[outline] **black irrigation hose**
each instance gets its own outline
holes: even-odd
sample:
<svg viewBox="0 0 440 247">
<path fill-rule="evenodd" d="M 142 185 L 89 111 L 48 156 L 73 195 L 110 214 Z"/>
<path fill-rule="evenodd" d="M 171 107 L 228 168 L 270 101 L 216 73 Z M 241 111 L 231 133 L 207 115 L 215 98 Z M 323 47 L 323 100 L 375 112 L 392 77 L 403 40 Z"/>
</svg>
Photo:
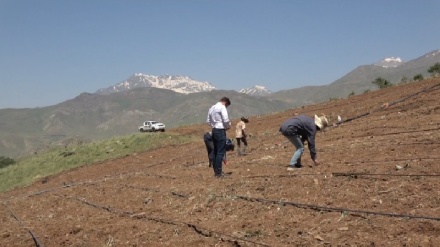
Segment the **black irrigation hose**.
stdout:
<svg viewBox="0 0 440 247">
<path fill-rule="evenodd" d="M 380 136 L 394 135 L 403 134 L 415 133 L 422 132 L 428 132 L 438 130 L 440 130 L 440 127 L 435 128 L 425 129 L 419 130 L 403 131 L 399 132 L 383 133 L 380 134 Z M 357 136 L 351 136 L 352 138 L 365 137 L 372 136 L 370 135 L 361 135 Z"/>
<path fill-rule="evenodd" d="M 407 161 L 414 161 L 431 160 L 436 160 L 440 159 L 440 157 L 420 157 L 416 158 L 399 159 L 385 160 L 372 160 L 366 161 L 362 160 L 352 161 L 348 161 L 342 162 L 346 164 L 357 163 L 385 163 L 390 162 Z"/>
<path fill-rule="evenodd" d="M 360 176 L 381 176 L 400 177 L 440 177 L 440 174 L 384 174 L 376 173 L 378 174 L 370 173 L 332 173 L 332 176 L 336 176 L 334 177 L 341 176 L 355 177 Z"/>
<path fill-rule="evenodd" d="M 38 238 L 33 232 L 30 228 L 26 227 L 25 227 L 23 222 L 6 203 L 3 203 L 4 206 L 8 209 L 11 214 L 15 219 L 15 220 L 19 222 L 20 226 L 26 229 L 31 236 L 33 240 L 36 247 L 44 247 L 44 244 L 41 243 Z"/>
<path fill-rule="evenodd" d="M 269 203 L 280 205 L 285 205 L 294 206 L 300 208 L 310 209 L 318 211 L 336 212 L 347 213 L 351 215 L 357 215 L 362 214 L 383 216 L 401 218 L 414 219 L 418 219 L 431 220 L 440 221 L 440 218 L 436 217 L 422 216 L 415 215 L 401 214 L 381 212 L 369 211 L 352 209 L 335 207 L 329 207 L 316 205 L 285 201 L 277 200 L 272 200 L 261 198 L 256 198 L 244 196 L 236 195 L 236 197 L 243 200 L 252 202 Z"/>
<path fill-rule="evenodd" d="M 69 197 L 64 195 L 54 194 L 55 195 L 67 199 L 74 200 L 95 208 L 104 210 L 110 213 L 117 214 L 121 216 L 134 218 L 137 219 L 145 219 L 150 221 L 154 221 L 160 223 L 172 225 L 183 225 L 188 227 L 195 231 L 196 233 L 201 235 L 205 237 L 212 237 L 215 235 L 225 237 L 233 240 L 223 239 L 226 241 L 231 243 L 235 246 L 240 246 L 237 241 L 253 244 L 259 246 L 269 246 L 269 245 L 238 237 L 216 231 L 201 227 L 191 223 L 184 222 L 173 220 L 163 219 L 163 218 L 147 216 L 143 213 L 134 213 L 129 211 L 125 211 L 106 206 L 99 205 L 95 203 L 86 200 L 82 198 L 74 197 Z"/>
<path fill-rule="evenodd" d="M 248 176 L 243 178 L 251 178 L 249 179 L 258 178 L 289 178 L 293 177 L 310 176 L 327 176 L 332 177 L 330 176 L 337 177 L 345 176 L 349 177 L 366 176 L 380 176 L 401 177 L 440 177 L 440 174 L 384 174 L 376 173 L 378 174 L 372 173 L 339 173 L 335 172 L 337 173 L 331 173 L 329 176 L 328 174 L 310 173 L 300 174 L 302 173 L 292 174 L 284 174 L 266 175 L 262 175 Z"/>
<path fill-rule="evenodd" d="M 437 87 L 439 87 L 440 89 L 440 84 L 436 84 L 436 85 L 429 87 L 415 93 L 409 95 L 400 99 L 395 101 L 388 104 L 388 107 L 399 103 L 409 99 L 418 95 L 422 93 L 427 92 L 433 90 Z M 338 124 L 339 125 L 343 123 L 349 122 L 366 116 L 371 114 L 372 113 L 380 110 L 384 108 L 377 108 L 379 109 L 375 109 L 369 112 L 364 113 L 357 116 L 352 117 L 345 120 Z M 333 126 L 328 126 L 331 127 Z"/>
</svg>

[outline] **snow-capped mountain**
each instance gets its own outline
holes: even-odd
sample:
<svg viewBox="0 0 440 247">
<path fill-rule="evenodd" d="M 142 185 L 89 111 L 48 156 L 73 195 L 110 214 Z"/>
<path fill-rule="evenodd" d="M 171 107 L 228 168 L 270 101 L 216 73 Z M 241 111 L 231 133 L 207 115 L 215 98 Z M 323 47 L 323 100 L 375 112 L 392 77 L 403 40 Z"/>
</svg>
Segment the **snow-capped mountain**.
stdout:
<svg viewBox="0 0 440 247">
<path fill-rule="evenodd" d="M 394 68 L 404 63 L 400 57 L 388 57 L 390 58 L 385 58 L 378 62 L 373 65 L 380 66 L 386 68 Z"/>
<path fill-rule="evenodd" d="M 214 86 L 207 82 L 202 82 L 194 80 L 192 78 L 184 76 L 175 76 L 165 75 L 159 76 L 140 74 L 142 73 L 137 73 L 132 76 L 126 80 L 115 85 L 107 88 L 103 88 L 96 91 L 96 93 L 101 94 L 109 94 L 123 91 L 135 88 L 148 87 L 152 87 L 172 90 L 179 93 L 186 94 L 215 90 Z"/>
<path fill-rule="evenodd" d="M 238 91 L 241 93 L 242 93 L 254 96 L 266 96 L 272 93 L 271 91 L 267 89 L 263 86 L 257 85 L 254 86 L 249 88 L 245 88 Z"/>
</svg>

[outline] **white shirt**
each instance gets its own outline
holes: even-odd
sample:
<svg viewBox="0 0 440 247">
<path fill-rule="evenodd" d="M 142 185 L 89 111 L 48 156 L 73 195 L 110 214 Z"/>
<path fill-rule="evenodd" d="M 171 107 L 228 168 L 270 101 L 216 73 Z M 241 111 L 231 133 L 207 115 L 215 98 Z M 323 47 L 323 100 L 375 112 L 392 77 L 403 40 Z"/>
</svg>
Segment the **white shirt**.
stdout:
<svg viewBox="0 0 440 247">
<path fill-rule="evenodd" d="M 214 105 L 209 109 L 207 119 L 207 123 L 209 123 L 210 124 L 212 128 L 221 129 L 229 129 L 230 127 L 230 121 L 228 117 L 228 113 L 226 107 L 220 102 L 218 102 L 218 103 Z"/>
</svg>

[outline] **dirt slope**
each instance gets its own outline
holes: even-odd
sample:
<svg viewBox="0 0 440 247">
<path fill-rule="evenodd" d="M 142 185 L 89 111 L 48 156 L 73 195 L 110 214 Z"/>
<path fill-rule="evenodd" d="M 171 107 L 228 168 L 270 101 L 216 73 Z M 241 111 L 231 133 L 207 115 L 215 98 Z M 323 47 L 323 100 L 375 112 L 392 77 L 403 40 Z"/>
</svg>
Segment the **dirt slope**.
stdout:
<svg viewBox="0 0 440 247">
<path fill-rule="evenodd" d="M 249 140 L 251 151 L 248 155 L 239 157 L 234 153 L 228 153 L 228 163 L 223 170 L 233 173 L 229 179 L 214 179 L 212 170 L 207 167 L 207 159 L 203 142 L 154 150 L 69 171 L 22 189 L 17 189 L 0 195 L 0 246 L 35 246 L 31 232 L 43 246 L 351 246 L 437 246 L 440 241 L 440 102 L 440 79 L 435 79 L 386 89 L 349 98 L 260 117 L 251 117 L 247 127 L 252 136 Z M 294 149 L 278 132 L 279 125 L 287 118 L 296 114 L 327 114 L 333 123 L 339 114 L 344 119 L 354 119 L 317 135 L 317 149 L 322 165 L 317 167 L 305 167 L 293 173 L 285 170 Z M 172 130 L 177 133 L 201 136 L 209 129 L 205 126 L 191 126 Z M 303 164 L 311 164 L 307 149 L 303 157 Z M 431 88 L 418 94 L 413 94 Z"/>
</svg>

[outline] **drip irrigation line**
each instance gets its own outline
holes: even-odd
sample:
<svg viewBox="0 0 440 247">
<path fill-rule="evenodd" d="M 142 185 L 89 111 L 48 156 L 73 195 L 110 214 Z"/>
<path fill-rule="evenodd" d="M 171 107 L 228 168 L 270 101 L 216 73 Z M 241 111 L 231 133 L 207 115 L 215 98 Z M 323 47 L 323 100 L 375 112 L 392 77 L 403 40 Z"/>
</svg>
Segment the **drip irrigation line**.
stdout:
<svg viewBox="0 0 440 247">
<path fill-rule="evenodd" d="M 307 173 L 303 174 L 299 173 L 295 174 L 283 174 L 267 175 L 263 175 L 247 176 L 242 178 L 251 178 L 249 179 L 258 178 L 289 178 L 293 177 L 310 176 L 340 177 L 345 176 L 351 177 L 364 176 L 380 176 L 401 177 L 440 177 L 440 174 L 392 174 L 370 173 L 339 173 L 335 172 L 337 173 L 326 174 L 314 173 Z"/>
<path fill-rule="evenodd" d="M 293 177 L 310 176 L 326 176 L 326 174 L 318 174 L 309 173 L 305 174 L 287 174 L 269 175 L 259 175 L 243 177 L 246 178 L 288 178 Z"/>
<path fill-rule="evenodd" d="M 358 176 L 381 176 L 400 177 L 440 177 L 440 174 L 390 174 L 372 173 L 332 173 L 332 175 L 336 177 L 339 176 L 357 177 Z"/>
<path fill-rule="evenodd" d="M 128 211 L 121 210 L 107 206 L 99 205 L 93 202 L 91 202 L 83 198 L 75 197 L 69 197 L 65 195 L 54 194 L 57 196 L 67 199 L 77 201 L 86 205 L 99 209 L 104 210 L 110 213 L 116 214 L 120 216 L 133 218 L 136 219 L 145 219 L 150 221 L 154 221 L 159 223 L 171 225 L 183 225 L 188 227 L 195 231 L 196 233 L 205 237 L 213 237 L 213 235 L 221 236 L 223 240 L 223 238 L 230 238 L 224 240 L 231 243 L 235 246 L 240 246 L 237 241 L 253 244 L 259 246 L 263 246 L 268 247 L 269 245 L 262 243 L 257 242 L 239 237 L 234 236 L 206 228 L 190 223 L 181 221 L 165 219 L 157 217 L 148 216 L 143 212 L 139 213 L 135 213 Z"/>
<path fill-rule="evenodd" d="M 329 207 L 317 205 L 300 203 L 294 202 L 277 200 L 273 200 L 262 198 L 256 198 L 244 196 L 236 195 L 237 198 L 247 201 L 254 202 L 278 204 L 293 206 L 300 208 L 310 209 L 318 211 L 337 212 L 343 213 L 347 213 L 351 215 L 357 215 L 361 214 L 382 216 L 399 218 L 416 219 L 432 220 L 436 221 L 440 221 L 439 217 L 422 216 L 405 214 L 390 213 L 384 212 L 369 211 L 352 209 L 335 207 Z"/>
<path fill-rule="evenodd" d="M 416 158 L 399 159 L 387 160 L 375 160 L 365 161 L 361 160 L 355 161 L 347 161 L 343 162 L 346 164 L 357 163 L 384 163 L 393 162 L 410 161 L 414 161 L 431 160 L 436 160 L 440 159 L 440 157 L 418 157 Z"/>
<path fill-rule="evenodd" d="M 401 134 L 417 133 L 420 132 L 428 132 L 433 131 L 440 130 L 440 127 L 435 128 L 425 129 L 419 130 L 403 131 L 399 132 L 381 133 L 380 132 L 380 136 L 394 135 Z M 351 138 L 365 137 L 374 136 L 372 135 L 361 135 L 357 136 L 351 136 Z"/>
<path fill-rule="evenodd" d="M 429 87 L 417 92 L 406 96 L 400 99 L 395 101 L 388 104 L 388 107 L 400 103 L 416 96 L 422 93 L 423 93 L 438 89 L 437 87 L 439 87 L 440 89 L 440 84 L 436 84 L 436 85 Z M 368 112 L 349 118 L 336 125 L 337 126 L 343 123 L 351 122 L 351 121 L 370 115 L 370 114 L 380 110 L 385 109 L 381 107 L 381 108 L 374 109 Z M 332 127 L 334 126 L 330 126 L 328 127 Z"/>
<path fill-rule="evenodd" d="M 33 240 L 36 247 L 44 247 L 44 245 L 33 232 L 29 227 L 25 227 L 23 222 L 14 212 L 6 203 L 3 203 L 3 204 L 9 211 L 15 220 L 18 221 L 19 225 L 28 231 L 28 232 L 31 236 Z"/>
</svg>

